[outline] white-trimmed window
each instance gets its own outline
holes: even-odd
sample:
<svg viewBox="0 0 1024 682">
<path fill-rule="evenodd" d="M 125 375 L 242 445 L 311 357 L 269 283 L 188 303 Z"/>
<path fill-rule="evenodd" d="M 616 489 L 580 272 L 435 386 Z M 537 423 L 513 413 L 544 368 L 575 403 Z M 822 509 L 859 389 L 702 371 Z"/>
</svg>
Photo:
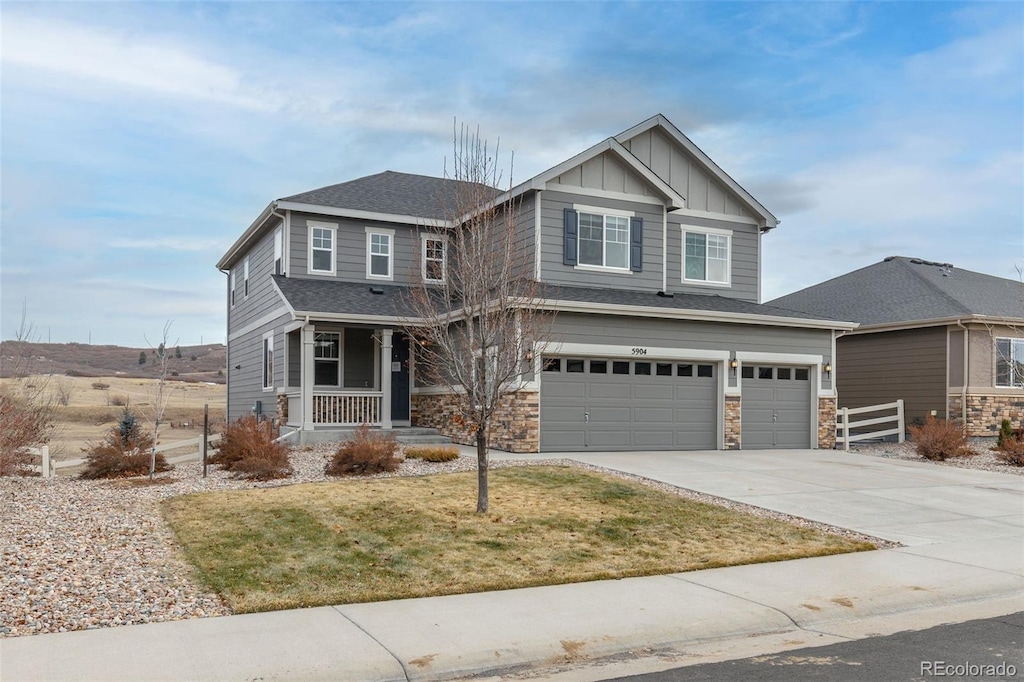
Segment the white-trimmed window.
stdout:
<svg viewBox="0 0 1024 682">
<path fill-rule="evenodd" d="M 997 338 L 995 342 L 996 357 L 995 361 L 996 371 L 996 380 L 995 384 L 997 387 L 1024 388 L 1024 339 L 1012 338 Z"/>
<path fill-rule="evenodd" d="M 328 223 L 319 223 L 310 221 L 308 224 L 309 228 L 309 261 L 308 272 L 335 275 L 335 246 L 337 225 Z"/>
<path fill-rule="evenodd" d="M 274 233 L 274 274 L 280 275 L 284 274 L 283 265 L 283 229 L 279 226 Z"/>
<path fill-rule="evenodd" d="M 447 236 L 430 234 L 422 235 L 421 258 L 421 270 L 423 274 L 424 281 L 440 283 L 444 282 L 446 277 Z"/>
<path fill-rule="evenodd" d="M 367 239 L 366 268 L 367 278 L 392 280 L 393 276 L 393 253 L 394 231 L 381 228 L 368 228 L 366 230 Z"/>
<path fill-rule="evenodd" d="M 274 334 L 271 330 L 263 335 L 263 371 L 263 389 L 268 390 L 272 389 L 274 385 Z"/>
<path fill-rule="evenodd" d="M 683 281 L 720 285 L 730 285 L 730 277 L 731 232 L 724 230 L 717 230 L 709 228 L 696 228 L 683 226 L 683 252 L 682 275 Z"/>
<path fill-rule="evenodd" d="M 235 303 L 236 281 L 236 270 L 232 269 L 230 273 L 229 295 L 230 301 L 230 306 L 234 307 Z"/>
<path fill-rule="evenodd" d="M 244 258 L 243 267 L 243 299 L 247 298 L 249 294 L 249 257 L 248 255 Z"/>
<path fill-rule="evenodd" d="M 338 386 L 340 381 L 340 348 L 341 340 L 340 333 L 328 332 L 315 332 L 314 337 L 314 386 Z"/>
<path fill-rule="evenodd" d="M 628 216 L 593 213 L 581 209 L 578 214 L 578 265 L 624 270 L 630 270 L 630 220 Z"/>
</svg>

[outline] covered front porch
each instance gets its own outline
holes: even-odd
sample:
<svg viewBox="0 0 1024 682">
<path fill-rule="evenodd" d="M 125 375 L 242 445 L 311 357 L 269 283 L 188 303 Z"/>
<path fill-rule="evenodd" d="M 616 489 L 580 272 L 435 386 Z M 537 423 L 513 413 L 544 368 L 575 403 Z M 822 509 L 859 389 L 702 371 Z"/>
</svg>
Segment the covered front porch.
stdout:
<svg viewBox="0 0 1024 682">
<path fill-rule="evenodd" d="M 405 334 L 395 328 L 350 325 L 334 322 L 310 322 L 300 321 L 285 330 L 285 386 L 278 391 L 279 414 L 283 425 L 304 431 L 350 428 L 364 424 L 385 429 L 410 425 L 410 390 L 412 369 L 409 354 L 409 341 Z"/>
</svg>

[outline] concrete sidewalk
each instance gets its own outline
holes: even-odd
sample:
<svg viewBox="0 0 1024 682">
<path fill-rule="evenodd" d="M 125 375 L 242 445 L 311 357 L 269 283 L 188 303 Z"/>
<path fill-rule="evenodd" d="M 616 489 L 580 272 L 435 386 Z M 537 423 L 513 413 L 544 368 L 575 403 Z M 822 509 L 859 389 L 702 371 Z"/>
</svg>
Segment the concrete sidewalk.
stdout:
<svg viewBox="0 0 1024 682">
<path fill-rule="evenodd" d="M 1024 610 L 1024 478 L 828 451 L 589 454 L 576 459 L 903 542 L 906 548 L 652 577 L 194 620 L 0 640 L 0 680 L 281 679 L 383 680 L 437 679 L 597 660 L 603 657 L 669 653 L 668 659 L 691 652 L 729 649 L 729 642 L 772 642 L 775 650 L 949 622 L 964 612 L 964 619 Z"/>
</svg>

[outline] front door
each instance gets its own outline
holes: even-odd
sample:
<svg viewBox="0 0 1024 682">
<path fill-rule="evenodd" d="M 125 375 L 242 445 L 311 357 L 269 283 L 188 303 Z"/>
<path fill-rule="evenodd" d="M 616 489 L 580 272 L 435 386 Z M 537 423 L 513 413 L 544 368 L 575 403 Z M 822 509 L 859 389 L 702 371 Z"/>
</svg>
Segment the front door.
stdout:
<svg viewBox="0 0 1024 682">
<path fill-rule="evenodd" d="M 392 371 L 391 376 L 392 386 L 391 403 L 392 421 L 403 421 L 408 422 L 410 418 L 410 384 L 409 361 L 409 346 L 408 337 L 404 334 L 396 332 L 392 339 Z"/>
</svg>

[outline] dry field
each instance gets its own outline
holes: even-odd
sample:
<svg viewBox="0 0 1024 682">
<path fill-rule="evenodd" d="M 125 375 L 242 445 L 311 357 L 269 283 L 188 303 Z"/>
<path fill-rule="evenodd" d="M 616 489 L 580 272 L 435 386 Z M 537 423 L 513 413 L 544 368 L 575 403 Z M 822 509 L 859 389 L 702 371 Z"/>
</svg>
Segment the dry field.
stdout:
<svg viewBox="0 0 1024 682">
<path fill-rule="evenodd" d="M 126 405 L 151 429 L 158 381 L 154 379 L 115 377 L 72 377 L 61 375 L 33 375 L 23 379 L 0 379 L 0 387 L 17 389 L 20 383 L 53 398 L 57 403 L 57 420 L 55 432 L 49 444 L 52 455 L 58 460 L 80 458 L 84 447 L 101 439 L 115 424 Z M 221 423 L 225 420 L 226 390 L 225 384 L 195 383 L 168 381 L 165 386 L 169 396 L 160 433 L 161 444 L 196 438 L 201 435 L 204 404 L 209 404 L 211 423 Z M 67 395 L 67 405 L 61 405 L 60 395 Z"/>
</svg>

